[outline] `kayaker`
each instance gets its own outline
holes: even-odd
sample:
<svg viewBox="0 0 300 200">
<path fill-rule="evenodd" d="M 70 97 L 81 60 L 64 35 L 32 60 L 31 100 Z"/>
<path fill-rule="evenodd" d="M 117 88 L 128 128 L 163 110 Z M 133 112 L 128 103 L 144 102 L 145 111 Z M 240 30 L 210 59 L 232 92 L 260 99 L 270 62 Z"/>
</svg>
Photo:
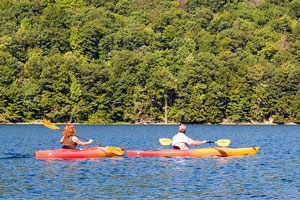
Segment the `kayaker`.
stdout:
<svg viewBox="0 0 300 200">
<path fill-rule="evenodd" d="M 92 143 L 94 141 L 91 139 L 87 142 L 83 142 L 79 140 L 75 135 L 74 137 L 75 129 L 75 128 L 73 124 L 69 124 L 65 127 L 62 138 L 60 139 L 60 143 L 64 144 L 62 148 L 65 149 L 76 149 L 77 144 L 78 145 L 82 146 L 86 146 Z"/>
<path fill-rule="evenodd" d="M 201 145 L 207 143 L 207 141 L 205 140 L 202 141 L 194 140 L 185 135 L 186 131 L 186 126 L 183 124 L 181 124 L 179 128 L 179 130 L 177 134 L 172 138 L 172 145 L 173 149 L 186 150 L 188 150 L 190 145 Z"/>
</svg>

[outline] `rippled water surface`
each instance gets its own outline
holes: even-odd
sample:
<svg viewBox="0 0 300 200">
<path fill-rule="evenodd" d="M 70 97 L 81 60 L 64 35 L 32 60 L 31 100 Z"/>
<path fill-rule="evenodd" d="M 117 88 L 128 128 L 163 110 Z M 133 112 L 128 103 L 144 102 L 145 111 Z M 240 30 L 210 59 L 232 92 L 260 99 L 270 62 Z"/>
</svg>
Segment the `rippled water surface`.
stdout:
<svg viewBox="0 0 300 200">
<path fill-rule="evenodd" d="M 42 125 L 0 125 L 1 146 L 0 151 L 0 199 L 7 199 L 142 199 L 292 199 L 300 199 L 300 141 L 299 126 L 187 126 L 187 135 L 195 139 L 217 140 L 223 138 L 231 139 L 231 147 L 247 147 L 260 146 L 261 148 L 254 157 L 250 156 L 226 158 L 209 157 L 205 158 L 132 157 L 127 156 L 110 158 L 59 160 L 37 160 L 34 156 L 35 150 L 56 149 L 61 147 L 59 140 L 62 134 L 60 131 L 48 129 Z M 104 145 L 113 146 L 122 146 L 128 149 L 138 149 L 142 150 L 170 148 L 165 146 L 160 146 L 158 139 L 162 137 L 171 137 L 177 132 L 178 126 L 172 125 L 166 126 L 160 125 L 154 126 L 150 125 L 140 126 L 123 125 L 107 126 L 98 126 L 76 125 L 77 135 L 89 138 Z"/>
</svg>

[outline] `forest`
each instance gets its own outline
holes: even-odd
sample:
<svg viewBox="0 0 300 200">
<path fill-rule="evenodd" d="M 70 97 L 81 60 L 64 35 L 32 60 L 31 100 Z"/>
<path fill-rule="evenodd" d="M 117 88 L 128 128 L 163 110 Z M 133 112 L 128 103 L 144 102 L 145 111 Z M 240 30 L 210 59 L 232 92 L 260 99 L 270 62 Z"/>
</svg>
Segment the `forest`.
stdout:
<svg viewBox="0 0 300 200">
<path fill-rule="evenodd" d="M 271 120 L 276 124 L 293 123 L 300 123 L 300 0 L 0 0 L 0 123 L 32 122 L 44 119 L 56 122 L 111 124 L 122 123 L 177 123 L 218 124 L 224 122 L 236 123 L 263 122 Z"/>
</svg>

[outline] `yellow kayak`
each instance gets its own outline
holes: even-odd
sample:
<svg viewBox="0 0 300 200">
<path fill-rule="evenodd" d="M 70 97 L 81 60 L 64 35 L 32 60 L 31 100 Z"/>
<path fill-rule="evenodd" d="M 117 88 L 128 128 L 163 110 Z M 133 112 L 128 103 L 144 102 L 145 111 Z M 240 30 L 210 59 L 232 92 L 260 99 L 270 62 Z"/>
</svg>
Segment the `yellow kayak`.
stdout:
<svg viewBox="0 0 300 200">
<path fill-rule="evenodd" d="M 173 149 L 165 150 L 127 150 L 126 152 L 127 156 L 135 156 L 139 157 L 152 156 L 158 156 L 177 157 L 200 157 L 215 156 L 219 157 L 240 156 L 254 156 L 256 153 L 260 148 L 260 147 L 243 148 L 239 148 L 217 147 L 211 147 L 209 148 L 204 148 L 185 150 L 177 150 Z"/>
</svg>

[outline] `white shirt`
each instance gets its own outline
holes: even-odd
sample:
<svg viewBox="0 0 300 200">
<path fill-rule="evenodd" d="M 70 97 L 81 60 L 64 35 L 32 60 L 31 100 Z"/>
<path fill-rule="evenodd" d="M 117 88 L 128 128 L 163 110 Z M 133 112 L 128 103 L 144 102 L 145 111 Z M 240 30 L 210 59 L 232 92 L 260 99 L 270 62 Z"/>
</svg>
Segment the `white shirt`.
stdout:
<svg viewBox="0 0 300 200">
<path fill-rule="evenodd" d="M 180 150 L 187 150 L 189 149 L 189 145 L 191 145 L 194 141 L 194 140 L 186 136 L 184 133 L 178 132 L 179 133 L 175 135 L 172 139 L 172 146 L 176 146 L 180 148 Z"/>
</svg>

